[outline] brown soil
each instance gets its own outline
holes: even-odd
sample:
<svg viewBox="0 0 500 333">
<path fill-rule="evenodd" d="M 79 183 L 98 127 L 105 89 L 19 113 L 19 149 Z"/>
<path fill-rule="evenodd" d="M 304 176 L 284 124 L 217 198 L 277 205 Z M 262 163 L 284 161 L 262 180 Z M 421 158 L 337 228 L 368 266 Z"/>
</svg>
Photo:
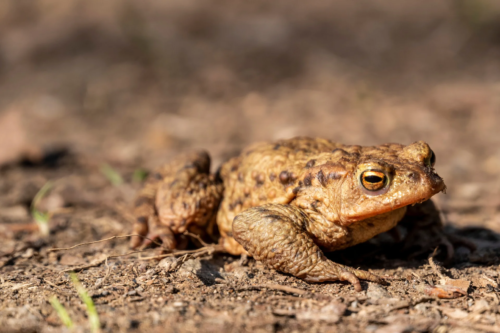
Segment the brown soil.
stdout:
<svg viewBox="0 0 500 333">
<path fill-rule="evenodd" d="M 86 310 L 67 271 L 74 270 L 95 303 L 103 331 L 242 332 L 298 331 L 385 332 L 500 332 L 500 131 L 500 6 L 494 0 L 418 1 L 277 1 L 245 1 L 39 0 L 3 0 L 0 6 L 0 332 L 67 332 L 49 300 L 54 294 L 67 310 L 78 331 L 90 331 Z M 215 253 L 154 260 L 142 259 L 155 254 L 155 249 L 129 255 L 128 240 L 122 237 L 57 252 L 48 250 L 123 235 L 131 232 L 130 204 L 141 182 L 141 170 L 150 170 L 185 149 L 206 148 L 213 157 L 213 168 L 251 142 L 291 137 L 298 135 L 319 136 L 349 144 L 427 141 L 437 154 L 437 171 L 445 180 L 448 190 L 434 198 L 445 219 L 447 232 L 477 244 L 476 252 L 457 246 L 455 258 L 443 274 L 470 285 L 465 296 L 443 300 L 427 294 L 424 285 L 441 284 L 439 275 L 428 263 L 428 252 L 414 256 L 395 252 L 383 238 L 330 255 L 335 261 L 394 277 L 386 287 L 362 281 L 363 292 L 355 292 L 351 285 L 339 283 L 310 284 L 266 268 L 257 262 Z M 38 212 L 48 213 L 49 234 L 45 237 L 33 222 L 31 205 L 36 195 L 49 180 L 53 188 L 34 206 Z M 123 180 L 111 181 L 118 173 Z"/>
</svg>

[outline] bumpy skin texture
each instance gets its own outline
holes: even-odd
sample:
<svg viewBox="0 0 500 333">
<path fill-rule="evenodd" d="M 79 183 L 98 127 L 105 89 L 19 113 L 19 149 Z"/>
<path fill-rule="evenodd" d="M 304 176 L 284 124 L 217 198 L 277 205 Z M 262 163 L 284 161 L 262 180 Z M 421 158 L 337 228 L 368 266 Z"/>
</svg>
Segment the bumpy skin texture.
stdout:
<svg viewBox="0 0 500 333">
<path fill-rule="evenodd" d="M 184 154 L 178 157 L 170 163 L 163 166 L 149 176 L 144 186 L 138 194 L 134 206 L 134 215 L 136 219 L 132 233 L 149 237 L 145 242 L 142 237 L 133 237 L 130 244 L 134 249 L 142 244 L 147 245 L 152 240 L 161 239 L 164 247 L 172 249 L 178 247 L 179 240 L 177 236 L 188 230 L 203 235 L 211 232 L 211 226 L 215 221 L 215 214 L 222 196 L 222 183 L 216 180 L 215 176 L 209 174 L 210 166 L 210 159 L 207 153 L 203 151 Z"/>
<path fill-rule="evenodd" d="M 379 282 L 382 280 L 372 274 L 336 264 L 326 259 L 321 251 L 332 251 L 358 244 L 392 228 L 406 215 L 406 206 L 423 202 L 435 194 L 445 189 L 444 181 L 433 170 L 433 152 L 425 142 L 417 142 L 408 146 L 389 144 L 371 147 L 341 145 L 324 139 L 296 138 L 272 143 L 258 143 L 247 148 L 238 156 L 223 164 L 220 170 L 221 185 L 215 177 L 208 174 L 209 160 L 207 153 L 200 152 L 182 156 L 161 169 L 149 179 L 136 202 L 136 218 L 135 231 L 139 234 L 160 237 L 167 247 L 174 248 L 177 235 L 190 228 L 201 233 L 213 220 L 214 213 L 221 236 L 220 242 L 226 251 L 232 254 L 246 253 L 278 270 L 292 274 L 311 282 L 346 280 L 354 284 L 356 290 L 360 289 L 358 278 Z M 386 180 L 382 188 L 368 190 L 361 180 L 367 171 L 383 175 Z M 140 240 L 134 238 L 132 246 L 140 246 Z"/>
<path fill-rule="evenodd" d="M 241 245 L 258 260 L 265 262 L 276 270 L 294 275 L 308 282 L 319 282 L 335 280 L 348 281 L 354 285 L 356 290 L 362 290 L 358 278 L 383 283 L 382 279 L 375 275 L 365 271 L 358 270 L 335 263 L 327 259 L 319 247 L 313 240 L 312 233 L 309 229 L 313 226 L 314 222 L 301 209 L 291 205 L 275 204 L 267 204 L 267 205 L 251 208 L 236 217 L 233 226 L 233 231 Z"/>
</svg>

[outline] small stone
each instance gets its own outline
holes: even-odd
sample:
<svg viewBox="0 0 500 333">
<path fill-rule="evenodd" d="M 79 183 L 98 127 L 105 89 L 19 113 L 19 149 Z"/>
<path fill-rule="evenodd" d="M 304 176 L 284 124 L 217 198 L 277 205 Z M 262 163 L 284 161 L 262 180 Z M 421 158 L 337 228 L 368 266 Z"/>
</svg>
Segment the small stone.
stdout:
<svg viewBox="0 0 500 333">
<path fill-rule="evenodd" d="M 155 269 L 151 269 L 147 270 L 147 271 L 145 275 L 149 277 L 150 277 L 156 274 L 157 273 Z"/>
<path fill-rule="evenodd" d="M 28 248 L 25 252 L 21 257 L 24 258 L 31 258 L 33 256 L 34 252 L 33 248 Z"/>
<path fill-rule="evenodd" d="M 486 300 L 482 299 L 480 299 L 476 301 L 476 303 L 471 307 L 472 312 L 477 313 L 483 313 L 491 309 L 490 305 L 489 304 Z"/>
<path fill-rule="evenodd" d="M 377 300 L 383 298 L 389 298 L 392 296 L 381 286 L 376 284 L 370 283 L 367 292 L 367 296 L 372 299 Z"/>
<path fill-rule="evenodd" d="M 163 259 L 158 263 L 157 267 L 166 272 L 168 272 L 175 269 L 177 266 L 177 259 L 173 257 L 168 257 Z"/>
<path fill-rule="evenodd" d="M 191 259 L 184 262 L 178 272 L 180 276 L 186 276 L 184 277 L 190 276 L 201 270 L 202 266 L 201 263 L 199 259 Z"/>
</svg>

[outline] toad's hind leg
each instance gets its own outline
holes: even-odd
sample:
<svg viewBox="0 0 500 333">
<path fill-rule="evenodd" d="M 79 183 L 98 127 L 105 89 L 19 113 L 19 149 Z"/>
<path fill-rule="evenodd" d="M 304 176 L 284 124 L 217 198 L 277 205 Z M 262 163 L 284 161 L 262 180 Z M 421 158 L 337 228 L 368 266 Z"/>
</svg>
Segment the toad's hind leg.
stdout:
<svg viewBox="0 0 500 333">
<path fill-rule="evenodd" d="M 308 216 L 299 208 L 289 205 L 270 204 L 249 209 L 236 216 L 233 222 L 233 236 L 255 259 L 263 262 L 279 271 L 291 274 L 308 282 L 337 281 L 347 281 L 353 285 L 356 291 L 361 291 L 360 279 L 368 280 L 379 283 L 384 283 L 383 279 L 369 272 L 355 269 L 335 263 L 327 259 L 321 250 L 314 242 L 307 230 L 307 225 L 311 222 Z"/>
<path fill-rule="evenodd" d="M 210 175 L 210 159 L 207 153 L 203 151 L 182 154 L 167 164 L 156 170 L 149 176 L 144 186 L 139 192 L 135 200 L 134 217 L 135 215 L 134 233 L 144 237 L 131 237 L 131 247 L 135 248 L 141 245 L 148 245 L 151 241 L 158 238 L 162 241 L 165 248 L 172 249 L 177 246 L 178 235 L 188 230 L 203 233 L 214 220 L 215 213 L 222 197 L 222 185 L 214 175 Z M 150 239 L 143 240 L 145 236 Z"/>
</svg>

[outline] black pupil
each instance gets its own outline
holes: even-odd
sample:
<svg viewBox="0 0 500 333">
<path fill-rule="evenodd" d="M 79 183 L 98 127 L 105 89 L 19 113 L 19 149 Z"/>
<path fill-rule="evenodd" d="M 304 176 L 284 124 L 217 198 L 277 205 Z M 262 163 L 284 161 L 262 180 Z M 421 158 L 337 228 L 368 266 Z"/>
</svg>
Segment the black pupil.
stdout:
<svg viewBox="0 0 500 333">
<path fill-rule="evenodd" d="M 368 176 L 367 176 L 363 179 L 367 182 L 372 183 L 378 183 L 383 181 L 383 178 L 378 176 L 372 175 Z"/>
<path fill-rule="evenodd" d="M 436 160 L 436 158 L 435 154 L 431 151 L 431 155 L 430 160 L 431 165 L 434 165 Z"/>
</svg>

